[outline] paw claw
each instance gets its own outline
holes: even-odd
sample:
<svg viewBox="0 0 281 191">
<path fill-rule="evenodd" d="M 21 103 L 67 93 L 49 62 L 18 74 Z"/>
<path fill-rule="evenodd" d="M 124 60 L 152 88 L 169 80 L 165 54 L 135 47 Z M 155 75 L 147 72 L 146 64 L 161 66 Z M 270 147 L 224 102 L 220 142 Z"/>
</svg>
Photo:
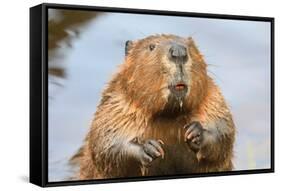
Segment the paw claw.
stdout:
<svg viewBox="0 0 281 191">
<path fill-rule="evenodd" d="M 160 146 L 164 144 L 165 143 L 161 140 L 153 140 L 151 139 L 146 141 L 141 145 L 140 154 L 141 152 L 139 159 L 142 165 L 145 166 L 150 166 L 150 165 L 153 161 L 161 156 L 162 160 L 164 157 L 164 151 L 162 147 Z"/>
<path fill-rule="evenodd" d="M 192 122 L 194 123 L 190 124 L 185 133 L 184 137 L 184 141 L 188 143 L 188 144 L 192 150 L 197 151 L 200 149 L 202 140 L 203 138 L 202 134 L 204 130 L 200 123 L 198 122 Z"/>
</svg>

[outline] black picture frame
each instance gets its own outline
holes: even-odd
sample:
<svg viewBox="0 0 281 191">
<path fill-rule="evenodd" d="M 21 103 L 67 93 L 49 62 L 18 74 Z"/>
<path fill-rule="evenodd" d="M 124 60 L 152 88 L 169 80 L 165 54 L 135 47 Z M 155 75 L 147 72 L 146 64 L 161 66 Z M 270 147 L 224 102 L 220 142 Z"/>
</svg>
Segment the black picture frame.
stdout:
<svg viewBox="0 0 281 191">
<path fill-rule="evenodd" d="M 50 4 L 41 4 L 34 7 L 30 8 L 30 182 L 39 186 L 45 187 L 58 186 L 77 185 L 103 183 L 139 181 L 166 179 L 186 178 L 214 176 L 237 175 L 263 173 L 270 173 L 274 172 L 274 18 L 270 17 L 245 16 L 237 15 L 212 14 L 204 13 L 181 12 L 138 9 L 117 8 L 109 7 L 102 7 L 78 5 Z M 126 178 L 118 179 L 94 180 L 76 181 L 48 182 L 48 38 L 48 8 L 63 9 L 97 11 L 123 13 L 131 13 L 155 15 L 164 15 L 189 17 L 212 18 L 237 20 L 258 21 L 262 21 L 269 22 L 271 27 L 271 111 L 271 167 L 268 169 L 244 170 L 240 171 L 222 172 L 209 173 L 199 174 L 179 175 L 168 176 L 148 177 Z"/>
</svg>

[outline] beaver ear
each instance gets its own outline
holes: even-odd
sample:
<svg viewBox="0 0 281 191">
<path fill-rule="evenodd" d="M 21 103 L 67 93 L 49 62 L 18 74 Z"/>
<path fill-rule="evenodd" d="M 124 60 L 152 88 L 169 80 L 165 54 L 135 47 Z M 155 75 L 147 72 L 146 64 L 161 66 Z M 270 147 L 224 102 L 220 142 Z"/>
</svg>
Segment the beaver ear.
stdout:
<svg viewBox="0 0 281 191">
<path fill-rule="evenodd" d="M 130 51 L 133 45 L 133 41 L 129 40 L 127 40 L 125 44 L 125 56 L 127 56 L 129 51 Z"/>
<path fill-rule="evenodd" d="M 187 40 L 188 44 L 194 44 L 194 41 L 192 37 L 188 37 Z"/>
</svg>

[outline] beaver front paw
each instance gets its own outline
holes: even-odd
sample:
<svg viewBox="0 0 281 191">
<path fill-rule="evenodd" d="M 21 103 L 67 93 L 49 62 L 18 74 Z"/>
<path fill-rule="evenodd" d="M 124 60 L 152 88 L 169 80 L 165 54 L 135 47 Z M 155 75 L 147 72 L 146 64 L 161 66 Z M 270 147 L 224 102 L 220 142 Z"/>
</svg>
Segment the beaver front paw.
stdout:
<svg viewBox="0 0 281 191">
<path fill-rule="evenodd" d="M 145 141 L 144 142 L 144 143 L 139 144 L 139 148 L 137 156 L 137 158 L 143 166 L 147 167 L 150 166 L 153 161 L 159 157 L 164 158 L 164 151 L 161 145 L 165 144 L 160 140 L 157 141 L 152 139 L 150 139 Z"/>
<path fill-rule="evenodd" d="M 200 122 L 194 122 L 192 123 L 184 126 L 184 127 L 186 130 L 184 137 L 185 142 L 187 142 L 190 147 L 194 152 L 198 152 L 200 149 L 202 145 L 203 139 L 203 134 L 205 130 L 203 128 Z"/>
</svg>

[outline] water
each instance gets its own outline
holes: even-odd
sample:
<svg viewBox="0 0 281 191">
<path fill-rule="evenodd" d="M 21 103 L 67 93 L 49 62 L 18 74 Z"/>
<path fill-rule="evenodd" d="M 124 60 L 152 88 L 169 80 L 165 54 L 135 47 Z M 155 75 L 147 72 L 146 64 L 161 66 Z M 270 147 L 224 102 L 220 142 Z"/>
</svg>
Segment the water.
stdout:
<svg viewBox="0 0 281 191">
<path fill-rule="evenodd" d="M 265 22 L 243 21 L 162 16 L 135 15 L 113 13 L 94 15 L 85 18 L 82 22 L 62 29 L 66 32 L 65 38 L 58 40 L 58 46 L 49 50 L 49 66 L 58 67 L 62 70 L 64 75 L 49 75 L 49 181 L 57 181 L 66 180 L 74 173 L 68 164 L 68 160 L 82 144 L 84 137 L 89 129 L 89 125 L 101 95 L 102 90 L 118 66 L 124 59 L 125 41 L 138 39 L 156 33 L 170 33 L 185 37 L 191 36 L 195 39 L 209 66 L 209 73 L 220 87 L 231 109 L 237 129 L 237 134 L 235 146 L 235 157 L 234 161 L 236 170 L 270 168 L 270 24 Z M 49 11 L 50 21 L 60 22 L 64 15 L 54 11 Z"/>
</svg>

